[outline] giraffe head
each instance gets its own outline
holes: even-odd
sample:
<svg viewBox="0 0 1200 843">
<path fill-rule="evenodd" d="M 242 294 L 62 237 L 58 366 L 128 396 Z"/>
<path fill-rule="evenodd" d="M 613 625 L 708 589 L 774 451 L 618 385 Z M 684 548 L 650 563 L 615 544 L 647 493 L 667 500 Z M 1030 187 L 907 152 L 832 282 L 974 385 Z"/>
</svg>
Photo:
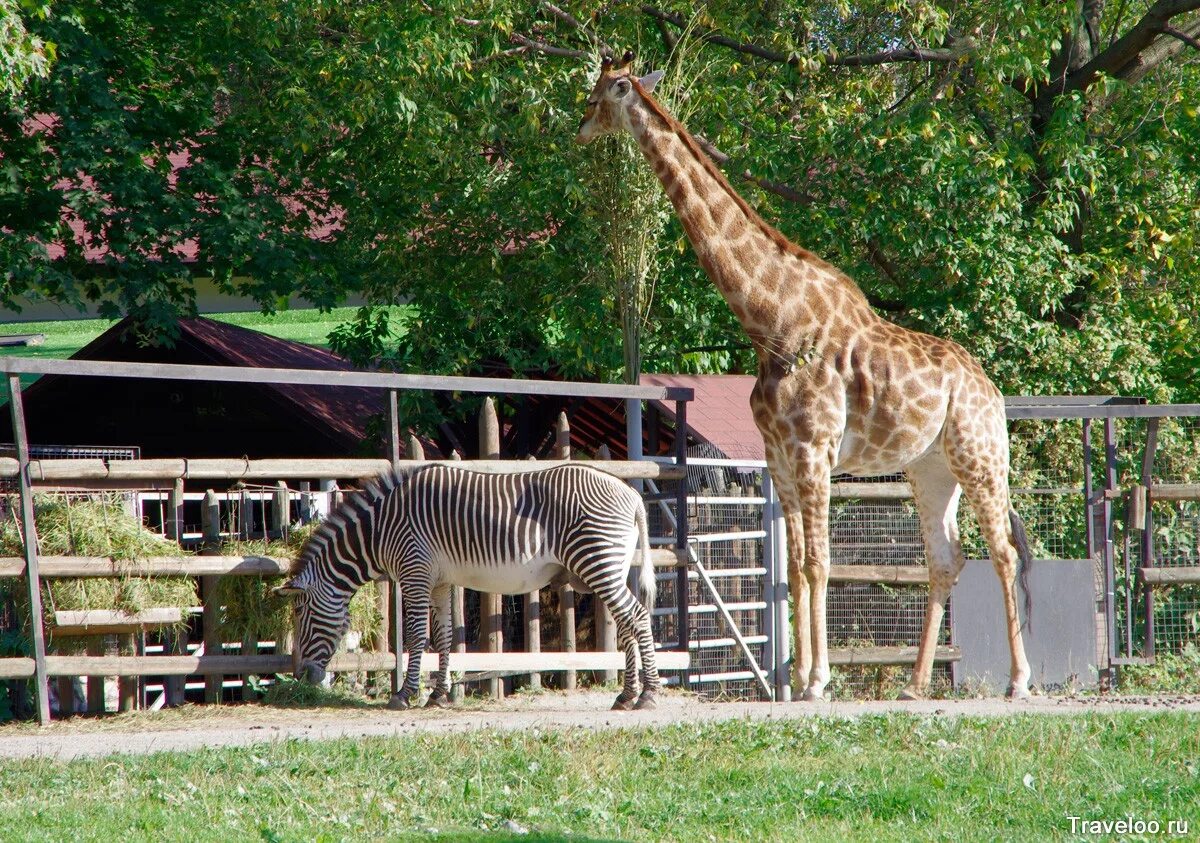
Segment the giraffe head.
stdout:
<svg viewBox="0 0 1200 843">
<path fill-rule="evenodd" d="M 663 71 L 655 71 L 639 79 L 631 73 L 632 52 L 627 51 L 621 60 L 614 62 L 610 57 L 603 60 L 600 76 L 588 97 L 585 111 L 576 138 L 577 143 L 586 144 L 596 137 L 630 129 L 629 111 L 640 106 L 642 96 L 651 92 L 663 75 Z"/>
</svg>

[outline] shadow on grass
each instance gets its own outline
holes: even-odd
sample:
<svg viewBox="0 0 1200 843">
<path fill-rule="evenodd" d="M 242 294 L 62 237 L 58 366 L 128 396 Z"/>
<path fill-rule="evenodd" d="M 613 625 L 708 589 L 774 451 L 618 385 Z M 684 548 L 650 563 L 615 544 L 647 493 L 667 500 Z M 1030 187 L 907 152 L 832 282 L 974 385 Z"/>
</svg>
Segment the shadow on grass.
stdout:
<svg viewBox="0 0 1200 843">
<path fill-rule="evenodd" d="M 266 706 L 285 708 L 346 708 L 365 709 L 378 707 L 379 703 L 363 696 L 361 693 L 335 688 L 329 688 L 286 677 L 279 677 L 261 696 L 259 703 Z"/>
</svg>

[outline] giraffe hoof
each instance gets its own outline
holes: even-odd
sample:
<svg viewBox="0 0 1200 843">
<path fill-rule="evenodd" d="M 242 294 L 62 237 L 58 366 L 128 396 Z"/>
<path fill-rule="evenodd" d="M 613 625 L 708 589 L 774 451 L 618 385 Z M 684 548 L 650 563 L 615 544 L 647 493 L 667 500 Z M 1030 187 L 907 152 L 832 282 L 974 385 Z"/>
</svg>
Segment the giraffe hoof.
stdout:
<svg viewBox="0 0 1200 843">
<path fill-rule="evenodd" d="M 923 699 L 923 695 L 916 690 L 910 687 L 905 687 L 898 695 L 897 699 L 900 701 L 917 701 Z"/>
<path fill-rule="evenodd" d="M 822 702 L 826 701 L 823 692 L 811 688 L 806 690 L 803 696 L 803 701 L 808 702 Z"/>
<path fill-rule="evenodd" d="M 451 702 L 448 694 L 443 692 L 439 694 L 431 694 L 425 704 L 425 708 L 439 708 L 443 709 L 451 707 Z"/>
<path fill-rule="evenodd" d="M 388 702 L 386 707 L 390 710 L 396 711 L 409 709 L 410 707 L 408 694 L 402 692 L 392 695 Z"/>
<path fill-rule="evenodd" d="M 633 706 L 634 710 L 652 710 L 657 708 L 657 704 L 655 694 L 648 692 L 643 692 Z"/>
<path fill-rule="evenodd" d="M 632 710 L 635 706 L 635 696 L 626 697 L 623 693 L 616 698 L 611 710 L 618 711 L 627 711 Z"/>
<path fill-rule="evenodd" d="M 1015 700 L 1027 700 L 1031 698 L 1031 693 L 1027 687 L 1014 685 L 1009 688 L 1006 694 L 1007 698 Z"/>
</svg>

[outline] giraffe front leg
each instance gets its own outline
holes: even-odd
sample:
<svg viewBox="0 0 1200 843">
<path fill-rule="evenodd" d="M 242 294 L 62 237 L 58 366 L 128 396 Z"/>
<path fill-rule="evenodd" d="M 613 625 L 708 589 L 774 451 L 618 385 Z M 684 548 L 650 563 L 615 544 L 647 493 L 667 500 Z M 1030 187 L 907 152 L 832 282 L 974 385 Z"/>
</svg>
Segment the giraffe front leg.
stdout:
<svg viewBox="0 0 1200 843">
<path fill-rule="evenodd" d="M 809 480 L 801 489 L 801 516 L 803 524 L 804 578 L 807 582 L 809 594 L 809 629 L 811 652 L 811 666 L 803 699 L 810 702 L 823 700 L 826 687 L 830 678 L 826 615 L 827 591 L 830 564 L 829 543 L 830 461 L 814 460 L 816 464 L 803 474 Z"/>
<path fill-rule="evenodd" d="M 434 645 L 439 657 L 439 667 L 430 696 L 426 703 L 426 707 L 446 708 L 450 706 L 449 683 L 448 681 L 452 631 L 450 610 L 451 586 L 443 585 L 433 590 L 432 597 L 434 606 L 433 631 Z"/>
<path fill-rule="evenodd" d="M 404 589 L 405 598 L 404 635 L 406 648 L 409 658 L 404 684 L 398 693 L 392 695 L 387 705 L 390 710 L 403 710 L 411 707 L 412 701 L 416 699 L 419 693 L 420 666 L 423 653 L 427 646 L 430 597 L 428 587 L 422 588 Z M 411 590 L 412 600 L 407 599 Z"/>
</svg>

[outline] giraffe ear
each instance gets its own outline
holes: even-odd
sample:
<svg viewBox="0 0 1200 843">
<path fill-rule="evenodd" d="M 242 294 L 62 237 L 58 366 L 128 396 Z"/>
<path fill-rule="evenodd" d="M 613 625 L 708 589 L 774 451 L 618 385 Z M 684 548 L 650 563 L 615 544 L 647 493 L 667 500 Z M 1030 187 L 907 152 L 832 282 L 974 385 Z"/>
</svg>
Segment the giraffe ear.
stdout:
<svg viewBox="0 0 1200 843">
<path fill-rule="evenodd" d="M 652 92 L 665 74 L 665 70 L 656 70 L 642 77 L 638 80 L 641 87 L 648 93 Z"/>
<path fill-rule="evenodd" d="M 623 98 L 628 95 L 632 88 L 632 85 L 628 77 L 619 77 L 614 83 L 612 88 L 617 98 Z"/>
</svg>

